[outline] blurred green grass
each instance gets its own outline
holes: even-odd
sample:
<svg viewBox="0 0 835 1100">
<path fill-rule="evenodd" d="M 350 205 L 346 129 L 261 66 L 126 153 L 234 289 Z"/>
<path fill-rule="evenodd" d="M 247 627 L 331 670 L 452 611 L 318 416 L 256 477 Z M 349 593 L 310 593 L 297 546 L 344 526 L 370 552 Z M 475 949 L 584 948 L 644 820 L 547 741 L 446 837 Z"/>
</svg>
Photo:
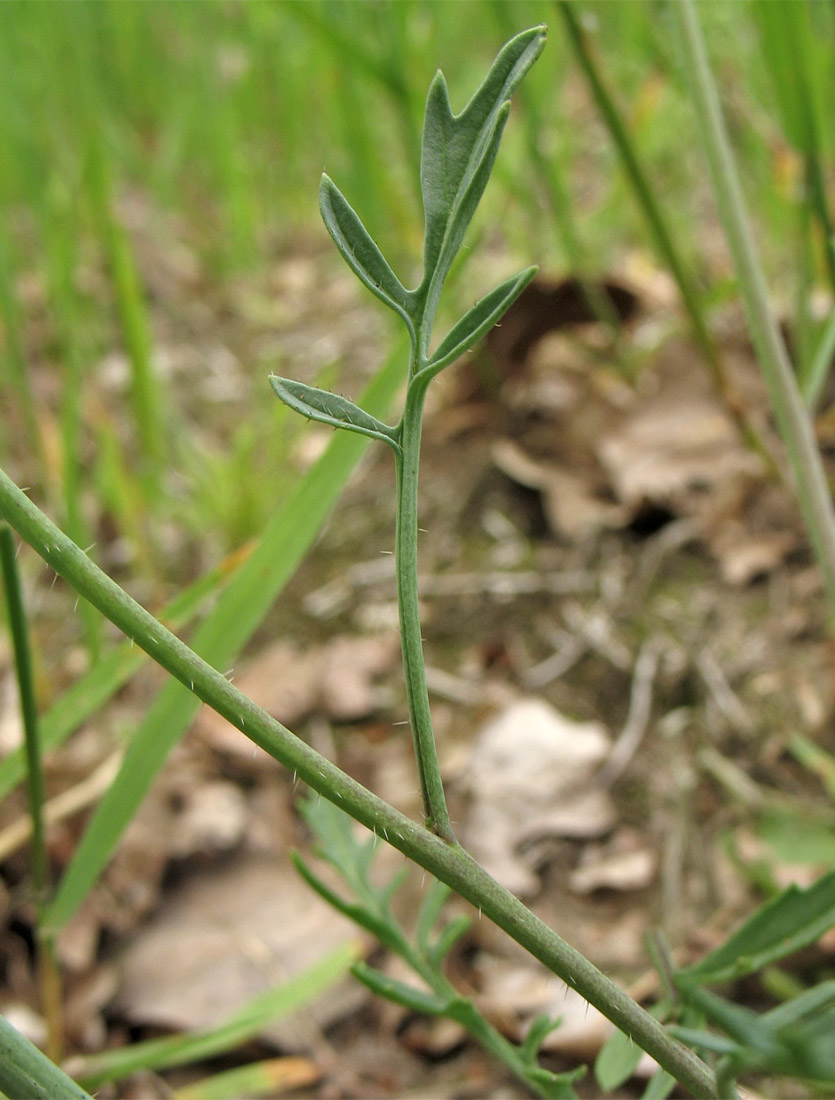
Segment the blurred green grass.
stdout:
<svg viewBox="0 0 835 1100">
<path fill-rule="evenodd" d="M 439 64 L 447 72 L 454 104 L 461 106 L 506 34 L 540 21 L 550 24 L 549 48 L 515 109 L 525 122 L 512 126 L 476 227 L 494 246 L 556 274 L 617 272 L 634 253 L 652 255 L 653 243 L 616 147 L 598 113 L 554 3 L 543 0 L 473 0 L 469 3 L 307 0 L 191 4 L 130 0 L 8 1 L 0 37 L 0 374 L 0 455 L 29 484 L 40 486 L 68 531 L 84 546 L 93 541 L 91 513 L 102 512 L 147 574 L 166 571 L 157 545 L 159 513 L 177 516 L 227 550 L 256 532 L 274 497 L 233 499 L 242 466 L 281 462 L 282 446 L 260 447 L 241 425 L 205 458 L 206 438 L 159 368 L 163 321 L 178 304 L 162 301 L 148 274 L 148 251 L 188 245 L 210 290 L 261 280 L 282 250 L 325 235 L 318 223 L 315 188 L 326 167 L 405 275 L 417 276 L 421 213 L 417 195 L 419 133 L 425 87 Z M 835 17 L 830 5 L 704 2 L 701 12 L 776 295 L 796 309 L 799 356 L 810 372 L 821 324 L 808 313 L 811 288 L 827 279 L 826 198 L 835 124 L 825 108 L 835 90 Z M 573 8 L 706 310 L 726 274 L 695 127 L 668 9 L 656 0 L 616 4 L 590 0 Z M 116 352 L 126 361 L 130 380 L 115 410 L 97 401 L 101 363 Z M 261 436 L 284 430 L 263 408 L 264 394 L 253 384 L 252 431 Z M 792 66 L 786 46 L 801 43 L 805 64 Z M 96 646 L 96 624 L 87 621 L 88 642 Z M 243 366 L 266 375 L 261 361 Z M 171 465 L 182 471 L 172 490 Z"/>
<path fill-rule="evenodd" d="M 493 179 L 473 229 L 510 268 L 536 261 L 551 275 L 618 275 L 635 256 L 663 270 L 651 228 L 552 0 L 375 0 L 206 0 L 199 4 L 138 0 L 6 0 L 0 23 L 0 462 L 40 498 L 78 544 L 108 541 L 92 552 L 114 573 L 125 568 L 147 602 L 158 603 L 193 581 L 169 614 L 183 626 L 227 580 L 221 558 L 266 531 L 291 540 L 304 526 L 311 540 L 326 514 L 291 496 L 298 476 L 289 460 L 300 427 L 269 394 L 267 373 L 292 374 L 265 337 L 274 316 L 288 317 L 274 273 L 287 258 L 308 257 L 325 283 L 340 261 L 328 255 L 315 197 L 323 168 L 335 179 L 407 282 L 418 278 L 421 225 L 417 154 L 425 90 L 437 66 L 445 68 L 454 107 L 461 108 L 503 40 L 528 25 L 549 24 L 549 46 L 518 98 Z M 699 4 L 774 299 L 790 314 L 799 369 L 812 405 L 824 387 L 835 330 L 810 307 L 814 293 L 835 283 L 829 228 L 832 184 L 835 6 L 794 0 Z M 588 51 L 607 88 L 706 318 L 733 290 L 669 10 L 660 0 L 573 3 Z M 105 650 L 106 628 L 84 602 L 79 617 L 92 668 L 46 719 L 46 749 L 60 742 L 128 679 L 140 662 L 129 648 Z M 64 918 L 83 898 L 142 793 L 112 814 L 120 789 L 107 799 L 58 898 Z M 262 584 L 244 606 L 231 599 L 238 649 L 275 595 Z M 466 306 L 490 282 L 478 271 L 466 271 L 452 289 Z M 309 367 L 338 389 L 342 363 L 311 348 Z M 324 465 L 317 491 L 330 502 L 346 469 Z M 324 291 L 304 330 L 325 332 L 333 317 Z M 201 361 L 212 340 L 234 364 L 224 388 L 225 364 Z M 204 373 L 216 379 L 221 397 L 201 402 L 196 383 Z M 0 776 L 5 791 L 21 778 L 21 761 L 10 756 Z M 169 360 L 191 337 L 194 351 L 177 376 Z M 305 547 L 287 550 L 284 572 L 289 575 Z M 221 666 L 233 631 L 210 623 L 222 635 Z M 152 709 L 148 737 L 162 762 Z M 384 348 L 363 379 L 364 384 L 388 357 Z M 283 500 L 291 520 L 272 530 Z M 124 384 L 112 387 L 113 362 L 124 372 Z"/>
</svg>

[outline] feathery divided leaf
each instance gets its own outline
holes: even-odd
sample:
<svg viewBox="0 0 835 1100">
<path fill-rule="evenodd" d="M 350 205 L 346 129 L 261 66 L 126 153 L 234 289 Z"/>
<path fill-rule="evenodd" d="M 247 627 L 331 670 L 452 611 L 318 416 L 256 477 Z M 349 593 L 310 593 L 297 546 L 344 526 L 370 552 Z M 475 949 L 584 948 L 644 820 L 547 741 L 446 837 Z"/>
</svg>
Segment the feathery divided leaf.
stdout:
<svg viewBox="0 0 835 1100">
<path fill-rule="evenodd" d="M 449 1010 L 449 1003 L 443 1000 L 433 993 L 422 990 L 384 974 L 364 963 L 360 962 L 351 967 L 351 973 L 374 993 L 415 1012 L 433 1016 L 446 1015 Z"/>
<path fill-rule="evenodd" d="M 382 301 L 399 315 L 405 322 L 414 342 L 414 328 L 412 318 L 414 307 L 413 295 L 402 285 L 356 213 L 331 179 L 324 173 L 320 185 L 320 210 L 325 224 L 342 256 L 360 280 Z"/>
<path fill-rule="evenodd" d="M 347 399 L 339 395 L 289 379 L 271 375 L 269 380 L 277 396 L 289 407 L 309 418 L 334 427 L 347 429 L 386 442 L 399 454 L 400 449 L 396 429 L 388 426 Z"/>
<path fill-rule="evenodd" d="M 533 266 L 508 279 L 479 300 L 452 328 L 430 359 L 418 372 L 422 376 L 433 377 L 475 345 L 500 319 L 534 277 L 538 268 Z"/>
</svg>

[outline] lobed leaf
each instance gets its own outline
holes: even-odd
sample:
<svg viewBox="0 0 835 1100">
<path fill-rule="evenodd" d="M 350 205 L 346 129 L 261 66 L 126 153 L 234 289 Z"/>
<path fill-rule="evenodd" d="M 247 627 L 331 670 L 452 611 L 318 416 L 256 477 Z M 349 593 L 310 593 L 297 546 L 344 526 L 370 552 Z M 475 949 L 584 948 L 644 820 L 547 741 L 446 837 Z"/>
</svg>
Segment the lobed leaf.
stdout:
<svg viewBox="0 0 835 1100">
<path fill-rule="evenodd" d="M 441 913 L 443 907 L 452 894 L 450 888 L 436 879 L 433 879 L 425 895 L 420 908 L 415 929 L 417 941 L 421 950 L 425 953 L 429 950 L 432 931 Z"/>
<path fill-rule="evenodd" d="M 479 300 L 452 328 L 430 359 L 417 373 L 433 377 L 475 345 L 500 319 L 534 277 L 538 268 L 533 266 L 508 279 Z"/>
<path fill-rule="evenodd" d="M 428 291 L 430 304 L 444 278 L 486 184 L 497 150 L 512 93 L 545 45 L 546 27 L 538 26 L 521 33 L 509 41 L 497 56 L 485 80 L 459 115 L 453 115 L 445 79 L 440 71 L 432 82 L 427 99 L 421 151 L 421 187 L 425 214 L 424 275 L 423 290 Z"/>
<path fill-rule="evenodd" d="M 423 1014 L 438 1016 L 447 1014 L 449 1005 L 434 994 L 422 990 L 386 975 L 364 963 L 360 962 L 351 967 L 351 971 L 357 979 L 365 985 L 374 993 L 411 1010 Z"/>
<path fill-rule="evenodd" d="M 356 213 L 331 179 L 324 173 L 320 185 L 320 211 L 325 224 L 342 256 L 360 280 L 384 303 L 402 317 L 414 341 L 414 328 L 412 318 L 414 306 L 412 294 L 402 285 Z"/>
<path fill-rule="evenodd" d="M 386 442 L 399 454 L 400 448 L 396 430 L 385 424 L 372 415 L 342 396 L 293 380 L 271 375 L 269 380 L 277 396 L 292 409 L 311 419 L 338 428 L 342 428 Z"/>
<path fill-rule="evenodd" d="M 442 961 L 464 934 L 468 931 L 472 924 L 470 917 L 464 914 L 458 914 L 445 925 L 439 933 L 434 943 L 426 949 L 427 958 L 433 966 L 439 967 Z"/>
</svg>

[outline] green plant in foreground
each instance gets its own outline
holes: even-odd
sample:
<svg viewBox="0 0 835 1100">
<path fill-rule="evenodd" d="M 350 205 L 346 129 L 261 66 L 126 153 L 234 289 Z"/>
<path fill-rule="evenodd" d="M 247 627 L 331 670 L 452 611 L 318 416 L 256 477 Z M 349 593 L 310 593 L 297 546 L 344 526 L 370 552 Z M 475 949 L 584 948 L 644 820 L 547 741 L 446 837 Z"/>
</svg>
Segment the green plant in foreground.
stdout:
<svg viewBox="0 0 835 1100">
<path fill-rule="evenodd" d="M 272 387 L 283 402 L 312 419 L 387 442 L 395 454 L 397 495 L 395 552 L 402 649 L 411 727 L 427 825 L 446 840 L 454 841 L 438 766 L 423 660 L 417 593 L 417 489 L 422 417 L 427 386 L 442 369 L 469 351 L 506 311 L 536 273 L 531 266 L 493 289 L 458 321 L 434 351 L 430 351 L 433 324 L 443 286 L 489 178 L 509 112 L 511 94 L 544 47 L 545 28 L 535 28 L 512 39 L 500 53 L 482 85 L 459 116 L 452 113 L 444 74 L 438 72 L 428 92 L 421 150 L 420 177 L 425 217 L 423 278 L 414 290 L 406 290 L 335 183 L 324 175 L 320 189 L 320 208 L 326 225 L 341 254 L 359 279 L 404 322 L 411 342 L 405 406 L 399 423 L 393 427 L 381 422 L 340 395 L 271 375 Z"/>
<path fill-rule="evenodd" d="M 434 879 L 425 896 L 417 917 L 414 941 L 393 913 L 390 902 L 405 881 L 405 868 L 382 886 L 373 880 L 372 869 L 379 838 L 375 835 L 359 840 L 355 837 L 349 817 L 332 805 L 312 796 L 301 809 L 317 841 L 318 854 L 331 865 L 350 890 L 354 900 L 343 899 L 296 854 L 292 857 L 303 878 L 326 902 L 372 934 L 385 947 L 404 962 L 417 979 L 418 984 L 405 982 L 383 973 L 361 961 L 352 966 L 352 974 L 374 993 L 416 1013 L 454 1020 L 537 1094 L 556 1098 L 576 1096 L 570 1084 L 585 1073 L 584 1066 L 565 1074 L 555 1074 L 538 1065 L 539 1047 L 550 1032 L 559 1026 L 559 1020 L 541 1014 L 530 1028 L 521 1047 L 509 1042 L 482 1014 L 472 1000 L 461 995 L 442 971 L 446 957 L 470 926 L 470 918 L 462 914 L 444 921 L 441 914 L 452 891 L 445 885 Z"/>
<path fill-rule="evenodd" d="M 612 1021 L 621 1032 L 597 1067 L 598 1079 L 612 1089 L 628 1077 L 643 1049 L 663 1067 L 647 1088 L 646 1096 L 666 1096 L 676 1081 L 697 1097 L 736 1097 L 735 1074 L 748 1070 L 832 1079 L 835 1074 L 825 1043 L 833 999 L 828 983 L 801 992 L 772 1012 L 756 1016 L 705 989 L 752 974 L 814 941 L 835 923 L 835 872 L 807 890 L 789 889 L 768 903 L 704 961 L 684 971 L 665 971 L 669 997 L 653 1011 L 676 1020 L 680 1038 L 632 999 L 482 869 L 455 840 L 449 822 L 431 728 L 419 631 L 416 574 L 416 496 L 421 417 L 427 383 L 485 333 L 532 275 L 530 269 L 502 284 L 471 309 L 432 352 L 430 335 L 442 285 L 489 176 L 507 115 L 509 96 L 544 45 L 544 27 L 514 37 L 500 53 L 483 85 L 460 115 L 452 115 L 442 76 L 430 88 L 421 159 L 421 184 L 426 214 L 425 269 L 421 284 L 410 292 L 403 287 L 336 187 L 326 178 L 321 191 L 323 216 L 339 248 L 360 279 L 405 321 L 411 348 L 404 414 L 394 428 L 344 398 L 285 379 L 272 380 L 283 401 L 314 419 L 386 442 L 394 450 L 397 475 L 397 565 L 405 669 L 426 825 L 416 823 L 366 789 L 257 706 L 115 584 L 0 470 L 0 514 L 59 575 L 181 683 L 326 799 L 443 883 L 429 889 L 412 943 L 388 908 L 392 888 L 372 888 L 369 872 L 375 841 L 357 843 L 334 813 L 309 817 L 325 856 L 336 864 L 356 900 L 345 901 L 305 866 L 301 870 L 312 886 L 406 960 L 428 990 L 390 981 L 365 965 L 356 972 L 369 986 L 411 1008 L 449 1016 L 465 1026 L 540 1096 L 575 1097 L 570 1075 L 554 1075 L 537 1064 L 537 1052 L 552 1021 L 539 1020 L 520 1048 L 507 1043 L 445 979 L 442 960 L 464 927 L 461 921 L 439 922 L 447 888 L 458 893 Z M 11 1096 L 75 1097 L 87 1095 L 0 1018 L 0 1090 Z M 46 913 L 47 926 L 77 903 L 77 889 Z M 232 1029 L 250 1024 L 248 1020 L 231 1020 Z M 704 1061 L 689 1046 L 705 1051 Z"/>
</svg>

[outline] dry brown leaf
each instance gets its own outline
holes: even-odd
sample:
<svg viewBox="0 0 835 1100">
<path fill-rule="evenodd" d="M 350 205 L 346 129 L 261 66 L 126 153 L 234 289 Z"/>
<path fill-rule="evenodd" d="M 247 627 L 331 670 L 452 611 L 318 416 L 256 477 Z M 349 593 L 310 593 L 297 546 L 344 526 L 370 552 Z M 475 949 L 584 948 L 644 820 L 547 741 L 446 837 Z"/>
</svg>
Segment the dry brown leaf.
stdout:
<svg viewBox="0 0 835 1100">
<path fill-rule="evenodd" d="M 131 1023 L 183 1030 L 215 1027 L 254 996 L 297 975 L 346 940 L 356 940 L 358 933 L 353 925 L 310 891 L 287 859 L 276 862 L 249 855 L 220 870 L 193 878 L 166 899 L 159 912 L 124 951 L 119 959 L 122 979 L 117 1005 Z M 347 980 L 307 1007 L 305 1017 L 321 1028 L 338 1020 L 357 1007 L 367 995 L 359 984 Z M 295 1051 L 309 1047 L 309 1030 L 295 1018 L 275 1022 L 264 1035 L 272 1041 Z"/>
<path fill-rule="evenodd" d="M 645 501 L 689 512 L 694 492 L 697 497 L 738 477 L 760 476 L 763 462 L 741 443 L 738 430 L 726 408 L 712 389 L 705 371 L 696 367 L 686 347 L 671 346 L 644 380 L 643 391 L 636 392 L 632 406 L 619 425 L 597 441 L 596 448 L 600 460 L 608 471 L 612 486 L 619 500 L 636 508 Z"/>
<path fill-rule="evenodd" d="M 620 891 L 639 890 L 649 885 L 655 878 L 658 866 L 658 855 L 656 851 L 642 843 L 642 838 L 633 829 L 621 829 L 606 844 L 587 847 L 582 854 L 578 866 L 569 876 L 569 886 L 576 893 L 587 894 L 599 889 L 610 889 Z"/>
<path fill-rule="evenodd" d="M 501 471 L 517 483 L 541 491 L 546 515 L 553 530 L 569 539 L 579 540 L 607 528 L 623 526 L 630 518 L 628 509 L 621 505 L 605 501 L 598 495 L 591 475 L 581 476 L 549 462 L 534 459 L 513 442 L 505 439 L 497 441 L 492 451 L 494 461 Z"/>
<path fill-rule="evenodd" d="M 530 895 L 538 889 L 538 879 L 520 851 L 526 842 L 547 835 L 582 837 L 599 836 L 610 830 L 615 820 L 614 806 L 606 792 L 589 787 L 591 778 L 610 750 L 610 738 L 602 726 L 597 722 L 576 723 L 539 699 L 531 698 L 514 702 L 482 728 L 473 747 L 469 778 L 471 801 L 464 832 L 471 851 L 500 882 L 513 892 Z"/>
<path fill-rule="evenodd" d="M 281 722 L 291 727 L 314 711 L 336 721 L 354 721 L 372 714 L 379 706 L 375 680 L 391 666 L 399 651 L 399 639 L 395 632 L 370 636 L 339 636 L 322 646 L 301 651 L 288 641 L 278 641 L 243 666 L 235 679 L 236 686 L 247 696 Z M 273 764 L 272 758 L 261 749 L 257 749 L 233 727 L 213 711 L 204 709 L 197 720 L 196 731 L 214 748 L 260 766 Z"/>
<path fill-rule="evenodd" d="M 542 1048 L 584 1061 L 593 1059 L 614 1029 L 609 1021 L 580 995 L 543 967 L 525 964 L 499 957 L 483 956 L 478 964 L 482 978 L 482 988 L 479 998 L 480 1008 L 491 1016 L 498 1016 L 507 1022 L 509 1012 L 516 1017 L 514 1039 L 521 1040 L 535 1017 L 542 1014 L 561 1018 L 561 1025 L 546 1038 Z"/>
</svg>

